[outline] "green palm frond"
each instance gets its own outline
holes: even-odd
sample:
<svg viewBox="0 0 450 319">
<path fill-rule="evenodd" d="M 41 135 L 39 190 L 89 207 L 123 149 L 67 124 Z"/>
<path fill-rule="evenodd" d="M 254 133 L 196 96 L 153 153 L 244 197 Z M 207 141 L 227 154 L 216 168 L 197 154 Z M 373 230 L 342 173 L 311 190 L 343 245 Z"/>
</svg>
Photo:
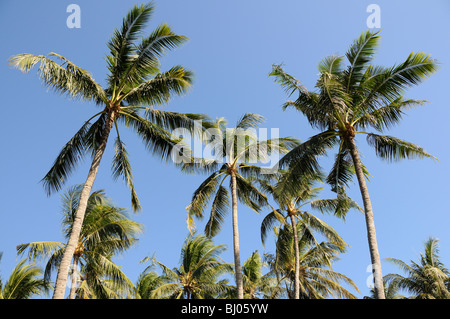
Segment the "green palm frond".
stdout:
<svg viewBox="0 0 450 319">
<path fill-rule="evenodd" d="M 133 114 L 125 110 L 120 112 L 123 116 L 125 123 L 136 132 L 141 139 L 148 150 L 153 153 L 159 155 L 161 159 L 165 159 L 167 162 L 171 157 L 172 151 L 180 141 L 173 138 L 170 132 L 156 125 L 150 121 L 136 114 Z"/>
<path fill-rule="evenodd" d="M 367 143 L 375 148 L 376 155 L 384 159 L 391 161 L 395 161 L 406 158 L 410 159 L 413 158 L 420 158 L 427 157 L 431 158 L 436 159 L 435 157 L 429 154 L 421 147 L 409 142 L 404 141 L 395 137 L 378 135 L 377 134 L 369 133 L 367 136 Z"/>
<path fill-rule="evenodd" d="M 167 104 L 173 94 L 180 95 L 184 94 L 191 87 L 193 74 L 188 70 L 181 66 L 175 66 L 165 72 L 156 74 L 154 78 L 138 83 L 123 96 L 123 100 L 127 102 L 128 104 L 133 105 L 145 104 L 150 106 Z"/>
<path fill-rule="evenodd" d="M 0 286 L 0 296 L 4 299 L 28 299 L 34 296 L 41 295 L 41 296 L 49 292 L 51 287 L 48 282 L 40 278 L 42 274 L 41 268 L 34 264 L 25 264 L 26 259 L 22 259 L 13 270 L 7 281 L 5 282 L 3 287 Z"/>
<path fill-rule="evenodd" d="M 125 72 L 121 76 L 121 81 L 119 85 L 120 90 L 127 86 L 132 87 L 143 82 L 151 75 L 155 75 L 156 71 L 159 67 L 159 60 L 158 60 L 165 51 L 179 46 L 187 40 L 187 37 L 173 33 L 169 25 L 165 24 L 161 24 L 160 26 L 156 27 L 150 35 L 142 39 L 141 43 L 137 44 L 133 55 L 129 57 L 129 65 Z"/>
<path fill-rule="evenodd" d="M 91 122 L 87 121 L 83 125 L 78 131 L 64 146 L 57 157 L 51 168 L 42 180 L 45 189 L 48 195 L 55 191 L 59 191 L 62 187 L 70 174 L 75 168 L 82 158 L 87 148 L 87 136 L 92 128 Z"/>
<path fill-rule="evenodd" d="M 296 91 L 303 93 L 307 95 L 308 95 L 308 91 L 306 89 L 301 83 L 301 82 L 285 72 L 282 67 L 282 65 L 272 65 L 272 71 L 267 75 L 275 77 L 275 82 L 280 84 L 280 85 L 285 91 L 289 96 L 293 94 Z"/>
<path fill-rule="evenodd" d="M 194 192 L 191 202 L 186 208 L 189 216 L 195 216 L 199 218 L 203 218 L 203 212 L 206 207 L 214 194 L 222 182 L 221 178 L 224 178 L 225 171 L 222 168 L 222 170 L 214 172 L 205 179 L 201 184 Z"/>
<path fill-rule="evenodd" d="M 352 90 L 355 86 L 359 85 L 363 78 L 366 69 L 373 58 L 374 54 L 379 43 L 379 31 L 374 33 L 367 31 L 356 39 L 347 51 L 346 56 L 350 64 L 347 69 L 344 73 L 343 76 L 347 89 L 348 90 Z"/>
<path fill-rule="evenodd" d="M 230 198 L 228 190 L 224 186 L 220 185 L 217 191 L 214 199 L 212 204 L 210 217 L 208 221 L 205 226 L 205 231 L 206 236 L 210 237 L 214 237 L 220 230 L 223 224 L 224 224 L 225 218 L 228 213 L 230 205 Z"/>
<path fill-rule="evenodd" d="M 436 72 L 438 68 L 438 63 L 428 55 L 422 52 L 416 53 L 412 52 L 402 64 L 388 68 L 380 68 L 377 73 L 365 80 L 363 88 L 367 93 L 365 97 L 357 107 L 364 107 L 371 111 L 380 105 L 380 103 L 388 104 L 400 97 L 406 88 L 417 85 L 425 80 L 432 74 Z"/>
<path fill-rule="evenodd" d="M 121 176 L 129 187 L 131 192 L 131 200 L 133 212 L 139 211 L 141 208 L 141 206 L 134 187 L 133 180 L 132 169 L 128 157 L 128 153 L 124 144 L 118 135 L 115 142 L 115 155 L 113 159 L 112 169 L 113 171 L 113 177 L 116 179 Z"/>
<path fill-rule="evenodd" d="M 255 185 L 248 180 L 244 178 L 239 174 L 236 174 L 236 178 L 237 190 L 238 199 L 244 204 L 249 207 L 256 212 L 260 212 L 263 207 L 268 205 L 268 200 L 266 196 L 261 192 L 258 189 Z"/>
<path fill-rule="evenodd" d="M 16 246 L 17 254 L 19 255 L 24 254 L 28 249 L 28 254 L 27 259 L 34 261 L 39 260 L 46 259 L 60 250 L 66 245 L 60 242 L 33 242 L 31 243 L 20 244 Z"/>
<path fill-rule="evenodd" d="M 337 143 L 338 139 L 334 131 L 330 130 L 316 135 L 296 147 L 284 156 L 279 162 L 279 168 L 286 171 L 282 178 L 278 183 L 278 190 L 280 193 L 293 194 L 301 187 L 300 181 L 303 180 L 302 176 L 316 176 L 320 169 L 318 158 L 326 153 L 327 150 L 331 148 Z"/>
<path fill-rule="evenodd" d="M 48 87 L 58 93 L 64 94 L 73 99 L 79 99 L 96 102 L 98 104 L 106 102 L 107 100 L 106 94 L 101 87 L 93 78 L 88 71 L 78 67 L 63 56 L 55 53 L 51 53 L 47 56 L 24 53 L 13 56 L 9 60 L 9 65 L 18 68 L 21 72 L 28 73 L 36 64 L 40 64 L 38 70 L 40 79 Z M 56 57 L 61 63 L 54 61 L 51 57 Z"/>
<path fill-rule="evenodd" d="M 123 20 L 122 27 L 119 29 L 115 29 L 111 38 L 107 45 L 110 51 L 110 55 L 107 56 L 108 67 L 110 74 L 108 77 L 108 83 L 110 88 L 118 88 L 120 80 L 125 72 L 129 69 L 132 57 L 135 55 L 135 50 L 134 43 L 140 35 L 145 25 L 149 20 L 154 10 L 154 6 L 151 2 L 145 5 L 135 5 L 126 15 Z"/>
<path fill-rule="evenodd" d="M 403 99 L 403 97 L 399 97 L 391 103 L 387 105 L 381 107 L 371 112 L 365 113 L 360 117 L 356 117 L 354 121 L 355 124 L 365 129 L 368 126 L 372 127 L 378 131 L 381 132 L 392 127 L 400 122 L 404 114 L 404 110 L 412 107 L 418 105 L 423 105 L 429 101 L 422 100 L 408 99 Z"/>
</svg>

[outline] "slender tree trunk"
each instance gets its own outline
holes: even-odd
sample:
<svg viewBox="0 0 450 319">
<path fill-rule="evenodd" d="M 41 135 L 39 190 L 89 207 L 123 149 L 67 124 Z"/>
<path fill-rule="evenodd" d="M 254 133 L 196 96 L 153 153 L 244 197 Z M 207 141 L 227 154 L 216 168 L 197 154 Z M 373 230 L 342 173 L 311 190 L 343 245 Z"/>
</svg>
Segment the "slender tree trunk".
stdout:
<svg viewBox="0 0 450 319">
<path fill-rule="evenodd" d="M 85 214 L 90 193 L 98 171 L 99 165 L 105 150 L 110 131 L 113 125 L 113 121 L 115 113 L 114 111 L 110 111 L 107 116 L 102 133 L 102 139 L 94 155 L 88 175 L 80 196 L 79 205 L 75 215 L 71 233 L 64 253 L 60 265 L 57 275 L 53 297 L 53 299 L 64 299 L 65 290 L 68 276 L 69 268 L 78 242 Z"/>
<path fill-rule="evenodd" d="M 299 278 L 300 266 L 299 259 L 300 257 L 298 243 L 298 237 L 296 225 L 295 218 L 294 214 L 290 213 L 290 217 L 291 221 L 293 234 L 295 253 L 295 263 L 294 284 L 294 299 L 300 299 L 300 287 Z"/>
<path fill-rule="evenodd" d="M 372 207 L 367 186 L 366 184 L 365 177 L 357 148 L 353 138 L 349 138 L 348 141 L 351 155 L 354 165 L 364 206 L 368 240 L 372 266 L 372 270 L 374 278 L 374 289 L 377 299 L 385 299 L 380 257 L 379 254 L 376 236 L 375 226 Z"/>
<path fill-rule="evenodd" d="M 79 257 L 76 254 L 73 259 L 72 274 L 72 279 L 70 292 L 69 297 L 69 299 L 75 299 L 75 295 L 77 287 L 78 273 L 78 269 L 77 271 Z"/>
<path fill-rule="evenodd" d="M 233 237 L 234 256 L 235 268 L 235 276 L 237 291 L 237 299 L 244 299 L 243 290 L 243 283 L 241 266 L 240 257 L 239 236 L 238 225 L 237 197 L 237 191 L 236 174 L 233 170 L 231 173 L 232 199 L 232 215 Z"/>
</svg>

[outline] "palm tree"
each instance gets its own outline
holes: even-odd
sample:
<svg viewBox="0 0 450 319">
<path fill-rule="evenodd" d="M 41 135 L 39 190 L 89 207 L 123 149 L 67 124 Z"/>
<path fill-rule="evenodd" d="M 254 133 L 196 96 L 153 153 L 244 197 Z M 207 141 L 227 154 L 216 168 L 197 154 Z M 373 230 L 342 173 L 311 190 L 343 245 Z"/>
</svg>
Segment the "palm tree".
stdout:
<svg viewBox="0 0 450 319">
<path fill-rule="evenodd" d="M 387 276 L 384 276 L 383 281 L 384 290 L 385 295 L 385 299 L 407 299 L 406 297 L 400 294 L 399 293 L 400 288 L 397 282 L 393 281 L 387 279 Z M 375 289 L 372 288 L 370 291 L 370 295 L 368 296 L 364 296 L 364 299 L 376 299 Z"/>
<path fill-rule="evenodd" d="M 281 193 L 277 191 L 283 187 L 279 183 L 284 181 L 282 177 L 282 173 L 278 173 L 272 183 L 266 180 L 260 180 L 261 188 L 266 193 L 270 194 L 279 207 L 278 209 L 273 209 L 264 219 L 261 225 L 261 237 L 263 245 L 268 232 L 274 223 L 278 221 L 285 225 L 287 219 L 289 219 L 292 232 L 295 255 L 294 284 L 294 299 L 300 299 L 300 253 L 298 245 L 297 222 L 301 224 L 303 233 L 308 233 L 311 242 L 318 244 L 317 240 L 315 239 L 314 232 L 318 232 L 323 235 L 330 241 L 342 248 L 346 245 L 342 238 L 326 223 L 312 214 L 306 211 L 304 207 L 308 205 L 312 208 L 319 210 L 323 213 L 330 212 L 341 218 L 345 218 L 349 209 L 354 208 L 362 210 L 357 204 L 348 197 L 344 197 L 328 199 L 315 199 L 319 191 L 324 188 L 318 187 L 313 188 L 315 182 L 320 180 L 320 175 L 310 176 L 304 176 L 300 182 L 300 187 L 296 189 L 296 194 L 290 193 Z"/>
<path fill-rule="evenodd" d="M 135 295 L 134 293 L 136 299 L 155 299 L 153 292 L 157 288 L 162 285 L 166 283 L 166 278 L 159 275 L 156 271 L 152 270 L 151 271 L 147 268 L 145 271 L 140 274 L 135 285 Z"/>
<path fill-rule="evenodd" d="M 262 298 L 267 299 L 271 299 L 276 297 L 280 295 L 281 291 L 277 285 L 276 278 L 268 273 L 263 276 L 263 268 L 267 265 L 262 259 L 258 251 L 255 251 L 244 263 L 242 268 L 243 274 L 243 280 L 244 298 L 249 299 L 258 299 Z"/>
<path fill-rule="evenodd" d="M 331 242 L 322 242 L 318 243 L 310 239 L 310 232 L 306 230 L 303 223 L 299 222 L 296 224 L 298 236 L 299 260 L 300 268 L 299 275 L 300 299 L 323 299 L 328 297 L 345 298 L 355 299 L 356 297 L 343 287 L 340 282 L 342 282 L 352 287 L 359 292 L 354 282 L 346 276 L 332 270 L 332 263 L 338 259 L 338 255 L 345 251 L 343 247 Z M 285 291 L 290 299 L 295 298 L 293 283 L 295 285 L 295 255 L 293 232 L 289 224 L 274 229 L 277 236 L 276 245 L 276 254 L 266 254 L 266 259 L 271 271 L 275 273 L 279 281 L 279 285 L 285 284 L 286 288 Z"/>
<path fill-rule="evenodd" d="M 345 69 L 342 64 L 343 57 L 332 55 L 322 60 L 318 67 L 320 74 L 316 84 L 317 91 L 309 91 L 296 79 L 284 71 L 282 65 L 274 65 L 271 74 L 289 95 L 297 91 L 298 95 L 297 100 L 285 102 L 283 109 L 293 107 L 305 115 L 309 123 L 315 128 L 319 128 L 322 131 L 298 147 L 280 161 L 281 168 L 290 164 L 290 182 L 285 185 L 296 188 L 296 176 L 313 171 L 319 167 L 315 157 L 325 154 L 328 148 L 339 146 L 335 162 L 327 180 L 336 192 L 341 193 L 351 179 L 352 175 L 356 173 L 364 206 L 370 254 L 373 267 L 375 286 L 378 298 L 384 298 L 381 267 L 371 203 L 365 179 L 366 170 L 360 158 L 355 139 L 356 135 L 365 134 L 369 145 L 375 148 L 376 155 L 389 161 L 418 157 L 432 157 L 423 148 L 395 137 L 376 134 L 365 130 L 369 127 L 381 132 L 400 122 L 405 110 L 415 105 L 422 105 L 425 101 L 404 98 L 403 94 L 406 89 L 423 81 L 436 71 L 438 63 L 423 52 L 409 54 L 404 62 L 392 67 L 384 67 L 371 64 L 379 39 L 378 32 L 374 33 L 367 31 L 352 43 L 346 54 L 349 64 Z"/>
<path fill-rule="evenodd" d="M 103 190 L 92 192 L 88 200 L 85 218 L 72 260 L 72 283 L 69 298 L 74 300 L 76 293 L 78 298 L 120 298 L 133 290 L 133 284 L 121 270 L 119 266 L 112 261 L 112 257 L 118 253 L 123 252 L 134 245 L 138 240 L 134 237 L 143 231 L 143 226 L 139 223 L 130 220 L 125 210 L 114 205 Z M 52 273 L 60 264 L 67 246 L 61 242 L 33 242 L 17 245 L 18 254 L 22 254 L 28 251 L 28 258 L 33 260 L 40 259 L 48 259 L 45 269 L 44 280 L 49 281 Z M 83 185 L 70 187 L 62 196 L 63 208 L 63 231 L 66 238 L 70 236 L 74 223 L 75 217 L 83 187 Z"/>
<path fill-rule="evenodd" d="M 386 259 L 401 268 L 407 275 L 406 277 L 396 274 L 389 274 L 385 276 L 386 280 L 411 293 L 413 299 L 450 299 L 450 273 L 440 259 L 438 244 L 438 240 L 434 238 L 429 238 L 425 243 L 424 253 L 421 253 L 419 262 L 410 261 L 410 265 L 398 259 L 392 258 Z"/>
<path fill-rule="evenodd" d="M 49 292 L 51 288 L 50 284 L 40 277 L 42 276 L 42 269 L 38 266 L 34 264 L 25 264 L 26 260 L 25 259 L 20 261 L 14 269 L 6 282 L 3 282 L 0 277 L 0 299 L 28 299 L 33 296 L 38 295 L 40 296 Z M 2 256 L 0 252 L 0 261 Z"/>
<path fill-rule="evenodd" d="M 193 229 L 193 217 L 202 218 L 204 210 L 213 197 L 210 217 L 205 227 L 205 234 L 209 237 L 215 236 L 219 232 L 229 208 L 229 192 L 223 184 L 229 176 L 230 182 L 232 210 L 233 243 L 237 296 L 238 300 L 243 298 L 242 270 L 241 270 L 237 205 L 239 201 L 257 212 L 267 203 L 267 199 L 247 178 L 254 176 L 270 176 L 263 168 L 253 164 L 265 162 L 270 155 L 275 153 L 284 154 L 297 144 L 296 140 L 289 138 L 278 138 L 259 141 L 254 131 L 264 119 L 260 114 L 246 113 L 237 123 L 235 128 L 227 128 L 224 118 L 217 119 L 215 127 L 209 128 L 211 144 L 214 144 L 215 158 L 211 159 L 203 158 L 199 160 L 192 160 L 183 164 L 182 170 L 188 172 L 198 171 L 205 172 L 210 174 L 194 193 L 191 202 L 187 207 L 188 215 L 187 221 L 189 229 Z"/>
<path fill-rule="evenodd" d="M 223 262 L 220 257 L 226 248 L 225 245 L 215 245 L 211 239 L 201 235 L 191 235 L 186 238 L 182 248 L 179 267 L 171 269 L 154 258 L 145 258 L 142 262 L 151 260 L 152 264 L 144 271 L 144 275 L 140 275 L 142 284 L 140 295 L 152 298 L 194 299 L 214 298 L 219 295 L 229 291 L 232 288 L 227 285 L 228 280 L 220 280 L 221 276 L 232 272 L 232 264 Z M 150 271 L 155 265 L 159 266 L 164 274 L 157 279 L 154 272 Z"/>
<path fill-rule="evenodd" d="M 66 58 L 56 53 L 51 53 L 47 55 L 19 54 L 10 58 L 10 64 L 23 72 L 27 72 L 39 63 L 39 75 L 44 84 L 58 93 L 66 95 L 70 98 L 93 102 L 103 109 L 88 119 L 62 149 L 51 168 L 42 181 L 48 194 L 60 190 L 70 174 L 82 158 L 90 153 L 93 158 L 82 193 L 72 232 L 59 268 L 53 298 L 59 299 L 63 298 L 71 260 L 79 237 L 89 196 L 113 126 L 117 134 L 112 168 L 114 178 L 122 177 L 130 188 L 133 211 L 140 210 L 140 204 L 133 183 L 133 176 L 125 144 L 119 134 L 118 124 L 120 123 L 135 131 L 150 151 L 159 156 L 167 159 L 179 141 L 168 132 L 175 127 L 193 128 L 195 119 L 206 119 L 203 115 L 185 114 L 154 109 L 154 107 L 168 102 L 173 95 L 182 95 L 191 85 L 193 73 L 181 66 L 175 66 L 164 72 L 160 71 L 159 59 L 166 50 L 175 48 L 186 41 L 187 37 L 175 34 L 167 24 L 161 24 L 150 35 L 139 38 L 154 9 L 153 4 L 135 5 L 125 17 L 121 28 L 115 30 L 108 44 L 110 52 L 106 57 L 109 72 L 106 89 L 96 82 L 89 72 L 77 66 Z"/>
</svg>

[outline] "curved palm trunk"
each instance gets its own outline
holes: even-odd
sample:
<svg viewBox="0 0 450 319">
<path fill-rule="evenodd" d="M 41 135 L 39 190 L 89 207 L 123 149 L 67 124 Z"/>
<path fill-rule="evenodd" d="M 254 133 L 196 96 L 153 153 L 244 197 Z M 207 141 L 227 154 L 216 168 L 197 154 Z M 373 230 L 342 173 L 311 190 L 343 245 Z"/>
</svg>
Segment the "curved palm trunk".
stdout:
<svg viewBox="0 0 450 319">
<path fill-rule="evenodd" d="M 353 161 L 358 182 L 363 201 L 369 246 L 370 253 L 374 278 L 374 288 L 376 299 L 385 299 L 380 257 L 378 249 L 373 213 L 371 202 L 363 171 L 361 162 L 355 142 L 353 138 L 348 139 L 351 156 Z"/>
<path fill-rule="evenodd" d="M 90 193 L 97 174 L 100 162 L 104 153 L 109 135 L 113 125 L 113 121 L 115 113 L 114 111 L 109 111 L 102 134 L 102 139 L 99 146 L 94 155 L 88 175 L 80 196 L 79 205 L 75 215 L 75 219 L 73 223 L 72 230 L 58 270 L 53 297 L 53 299 L 63 299 L 65 292 L 69 269 L 80 235 Z"/>
<path fill-rule="evenodd" d="M 294 214 L 290 214 L 291 223 L 292 227 L 294 241 L 295 255 L 295 262 L 294 283 L 294 299 L 300 299 L 300 285 L 299 281 L 300 265 L 299 261 L 300 257 L 298 243 L 298 237 Z"/>
<path fill-rule="evenodd" d="M 239 240 L 238 223 L 237 200 L 237 189 L 236 176 L 234 171 L 232 171 L 231 174 L 232 201 L 232 215 L 233 237 L 234 256 L 235 270 L 235 276 L 237 292 L 237 299 L 244 299 L 243 289 L 242 268 L 241 270 L 240 253 Z"/>
</svg>

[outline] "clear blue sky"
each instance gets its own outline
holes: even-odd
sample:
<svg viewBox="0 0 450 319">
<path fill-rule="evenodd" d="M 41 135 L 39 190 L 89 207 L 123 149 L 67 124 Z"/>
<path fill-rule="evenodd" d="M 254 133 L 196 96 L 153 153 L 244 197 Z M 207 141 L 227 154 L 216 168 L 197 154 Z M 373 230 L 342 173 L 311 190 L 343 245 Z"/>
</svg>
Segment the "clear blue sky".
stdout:
<svg viewBox="0 0 450 319">
<path fill-rule="evenodd" d="M 224 116 L 232 124 L 245 112 L 260 113 L 268 119 L 262 127 L 280 128 L 280 136 L 291 136 L 304 140 L 315 133 L 301 115 L 291 110 L 283 112 L 280 106 L 286 99 L 285 93 L 267 76 L 272 64 L 284 63 L 287 70 L 311 90 L 317 77 L 317 63 L 327 55 L 335 53 L 343 55 L 352 41 L 367 29 L 367 6 L 374 2 L 381 7 L 381 41 L 375 63 L 388 66 L 402 62 L 411 51 L 426 51 L 442 63 L 441 70 L 425 83 L 409 91 L 407 97 L 430 100 L 427 105 L 410 111 L 401 125 L 388 133 L 420 145 L 440 160 L 413 160 L 390 164 L 376 158 L 374 152 L 365 146 L 365 140 L 359 140 L 363 158 L 373 177 L 368 185 L 372 199 L 381 258 L 394 257 L 405 261 L 416 260 L 427 238 L 432 235 L 440 240 L 442 261 L 450 267 L 449 209 L 447 204 L 450 155 L 447 139 L 450 133 L 447 89 L 450 82 L 449 64 L 450 4 L 447 0 L 419 1 L 259 1 L 195 1 L 167 0 L 157 1 L 154 17 L 148 27 L 149 32 L 160 23 L 167 22 L 177 32 L 190 38 L 189 42 L 162 59 L 163 69 L 180 63 L 195 72 L 195 83 L 190 93 L 171 102 L 167 109 L 182 112 L 208 113 L 212 118 Z M 61 148 L 96 109 L 92 104 L 70 101 L 45 89 L 34 72 L 23 74 L 7 66 L 9 56 L 20 53 L 46 54 L 55 51 L 91 72 L 97 81 L 105 83 L 107 42 L 115 28 L 120 26 L 123 17 L 136 1 L 59 1 L 0 1 L 1 54 L 0 88 L 2 98 L 1 143 L 0 165 L 1 169 L 0 250 L 4 252 L 0 267 L 1 277 L 6 279 L 18 261 L 15 250 L 17 244 L 34 241 L 62 241 L 59 193 L 47 197 L 40 181 L 50 167 Z M 138 261 L 155 253 L 158 259 L 172 267 L 177 265 L 180 249 L 186 235 L 185 208 L 204 176 L 183 175 L 173 166 L 164 164 L 146 152 L 140 141 L 131 134 L 125 134 L 124 139 L 128 146 L 135 177 L 135 185 L 144 210 L 133 219 L 145 224 L 145 232 L 140 238 L 139 244 L 116 261 L 134 282 L 145 266 Z M 360 297 L 368 294 L 366 269 L 370 262 L 364 219 L 361 213 L 351 213 L 345 223 L 330 216 L 324 217 L 351 246 L 335 265 L 335 270 L 352 278 L 361 291 Z M 241 259 L 245 260 L 254 250 L 273 253 L 273 245 L 261 246 L 259 230 L 263 216 L 240 206 Z M 94 189 L 104 189 L 117 205 L 130 209 L 128 188 L 120 181 L 114 182 L 111 176 L 111 144 L 101 165 Z M 81 7 L 81 29 L 69 29 L 66 25 L 67 7 L 72 2 Z M 229 248 L 223 257 L 232 262 L 231 213 L 227 225 L 215 239 L 215 244 L 227 244 Z M 83 183 L 87 174 L 89 162 L 85 161 L 70 178 L 66 186 Z M 362 203 L 356 182 L 350 190 L 350 196 Z M 383 261 L 383 274 L 400 271 Z M 329 160 L 323 159 L 323 168 L 330 169 Z"/>
</svg>

